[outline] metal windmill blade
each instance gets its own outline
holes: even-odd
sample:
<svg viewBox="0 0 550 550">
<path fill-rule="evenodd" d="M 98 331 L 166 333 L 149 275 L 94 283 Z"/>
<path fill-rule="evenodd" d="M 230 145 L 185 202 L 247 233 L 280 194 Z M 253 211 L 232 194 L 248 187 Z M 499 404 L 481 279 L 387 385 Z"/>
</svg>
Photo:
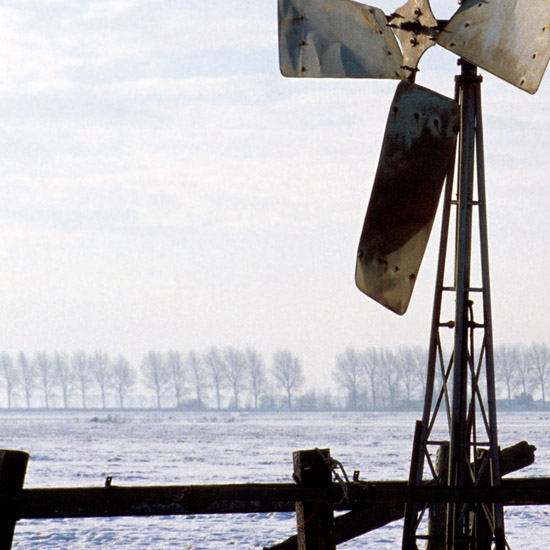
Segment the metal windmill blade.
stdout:
<svg viewBox="0 0 550 550">
<path fill-rule="evenodd" d="M 466 0 L 437 37 L 436 42 L 475 65 L 530 93 L 536 93 L 550 58 L 550 2 L 546 0 Z"/>
<path fill-rule="evenodd" d="M 288 77 L 377 78 L 401 79 L 407 77 L 402 68 L 403 58 L 394 34 L 387 25 L 386 17 L 381 10 L 349 0 L 279 0 L 279 36 L 280 68 L 283 75 Z"/>
<path fill-rule="evenodd" d="M 356 268 L 356 283 L 360 290 L 386 307 L 399 314 L 405 313 L 410 300 L 420 265 L 425 251 L 435 216 L 443 183 L 454 153 L 458 129 L 458 106 L 455 101 L 409 82 L 402 82 L 398 87 L 389 114 L 380 159 L 359 245 Z"/>
<path fill-rule="evenodd" d="M 280 69 L 284 76 L 291 77 L 365 78 L 408 79 L 416 70 L 416 66 L 423 52 L 435 43 L 433 39 L 437 23 L 431 11 L 427 0 L 413 0 L 391 15 L 390 20 L 397 20 L 398 24 L 390 23 L 382 10 L 350 0 L 278 0 L 279 44 Z M 415 21 L 415 28 L 408 28 L 406 21 Z M 400 48 L 396 36 L 401 41 L 403 53 Z M 420 28 L 424 33 L 417 32 Z"/>
<path fill-rule="evenodd" d="M 414 80 L 419 60 L 427 49 L 436 43 L 531 94 L 537 90 L 550 58 L 550 0 L 464 0 L 450 21 L 436 21 L 428 0 L 411 0 L 387 17 L 380 9 L 348 0 L 279 0 L 279 53 L 281 74 L 288 77 L 381 78 Z M 456 109 L 450 105 L 455 103 L 426 89 L 400 85 L 390 112 L 380 161 L 359 246 L 356 268 L 356 282 L 360 290 L 400 315 L 406 311 L 429 236 L 447 166 L 455 146 Z M 431 117 L 438 117 L 442 124 L 434 134 Z"/>
</svg>

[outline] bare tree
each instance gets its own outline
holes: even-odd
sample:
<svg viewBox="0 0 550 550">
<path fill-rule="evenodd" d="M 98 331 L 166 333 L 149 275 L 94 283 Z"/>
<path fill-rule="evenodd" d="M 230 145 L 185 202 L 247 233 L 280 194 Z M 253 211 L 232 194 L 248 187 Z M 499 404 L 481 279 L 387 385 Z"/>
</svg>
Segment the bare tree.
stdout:
<svg viewBox="0 0 550 550">
<path fill-rule="evenodd" d="M 389 399 L 390 409 L 394 410 L 396 405 L 400 387 L 402 375 L 398 359 L 392 351 L 388 349 L 380 349 L 378 355 L 381 367 L 381 378 L 387 390 Z"/>
<path fill-rule="evenodd" d="M 0 367 L 6 391 L 7 405 L 9 410 L 12 406 L 12 400 L 13 394 L 19 383 L 19 378 L 11 356 L 8 352 L 2 352 L 0 355 Z"/>
<path fill-rule="evenodd" d="M 516 370 L 518 377 L 519 385 L 521 386 L 523 397 L 529 397 L 532 384 L 532 366 L 530 361 L 528 348 L 524 346 L 517 346 L 517 357 Z"/>
<path fill-rule="evenodd" d="M 546 387 L 550 379 L 550 348 L 545 343 L 533 342 L 530 346 L 528 352 L 528 359 L 531 365 L 534 380 L 536 380 L 541 391 L 542 402 L 543 408 L 546 408 Z"/>
<path fill-rule="evenodd" d="M 54 371 L 53 364 L 46 351 L 37 352 L 34 360 L 44 398 L 44 403 L 47 410 L 50 405 L 50 396 L 54 378 Z"/>
<path fill-rule="evenodd" d="M 216 404 L 218 411 L 221 407 L 221 396 L 223 388 L 225 387 L 226 381 L 224 366 L 224 362 L 219 350 L 212 346 L 203 356 L 203 363 L 209 373 L 216 395 Z"/>
<path fill-rule="evenodd" d="M 112 374 L 114 387 L 118 397 L 120 408 L 124 408 L 124 401 L 134 385 L 136 380 L 136 376 L 135 372 L 131 367 L 129 361 L 124 356 L 119 355 L 114 362 L 113 367 Z"/>
<path fill-rule="evenodd" d="M 415 389 L 420 388 L 419 392 L 421 397 L 425 396 L 426 388 L 426 381 L 428 361 L 428 349 L 422 346 L 400 346 L 398 351 L 405 366 L 410 375 L 410 379 L 406 383 L 408 384 L 407 391 L 409 398 L 415 391 Z"/>
<path fill-rule="evenodd" d="M 375 411 L 377 408 L 378 376 L 379 376 L 379 353 L 377 349 L 373 347 L 369 347 L 362 352 L 360 356 L 361 358 L 361 365 L 363 369 L 370 388 L 372 408 Z"/>
<path fill-rule="evenodd" d="M 161 409 L 161 399 L 168 387 L 168 380 L 165 365 L 162 359 L 162 355 L 158 352 L 151 350 L 144 356 L 141 366 L 141 370 L 144 382 L 146 386 L 155 392 L 157 403 L 157 408 Z"/>
<path fill-rule="evenodd" d="M 172 350 L 168 352 L 166 359 L 166 373 L 168 382 L 174 394 L 176 408 L 180 408 L 184 391 L 185 371 L 184 365 L 181 354 L 179 351 Z"/>
<path fill-rule="evenodd" d="M 97 350 L 89 360 L 89 364 L 92 375 L 100 390 L 102 404 L 102 408 L 106 409 L 106 402 L 107 392 L 112 379 L 112 373 L 108 353 Z"/>
<path fill-rule="evenodd" d="M 304 384 L 305 380 L 303 375 L 301 362 L 288 349 L 281 349 L 274 352 L 272 367 L 272 373 L 275 379 L 286 393 L 288 409 L 292 407 L 292 399 L 295 392 Z"/>
<path fill-rule="evenodd" d="M 35 366 L 26 356 L 23 352 L 19 352 L 17 361 L 21 380 L 24 388 L 25 398 L 27 408 L 31 407 L 32 396 L 35 388 L 36 388 L 36 381 Z"/>
<path fill-rule="evenodd" d="M 348 393 L 348 406 L 355 410 L 358 408 L 358 400 L 364 376 L 364 369 L 362 368 L 360 355 L 353 347 L 349 347 L 342 353 L 337 355 L 335 370 L 333 371 L 332 376 L 337 385 L 343 388 Z"/>
<path fill-rule="evenodd" d="M 198 408 L 202 408 L 204 405 L 204 396 L 206 384 L 203 362 L 199 356 L 194 350 L 190 350 L 187 355 L 186 360 L 186 365 L 192 377 Z"/>
<path fill-rule="evenodd" d="M 244 352 L 244 358 L 249 381 L 249 386 L 253 401 L 253 405 L 255 409 L 258 409 L 261 397 L 265 394 L 267 382 L 262 355 L 253 348 L 247 347 Z"/>
<path fill-rule="evenodd" d="M 80 390 L 82 407 L 85 409 L 87 405 L 87 399 L 86 401 L 88 385 L 91 383 L 91 370 L 90 366 L 91 364 L 85 352 L 81 350 L 77 350 L 71 357 L 71 366 L 73 374 L 73 377 Z"/>
<path fill-rule="evenodd" d="M 495 372 L 498 381 L 503 383 L 506 389 L 506 393 L 509 407 L 511 407 L 512 397 L 513 393 L 518 386 L 519 382 L 517 367 L 519 360 L 519 356 L 517 346 L 502 344 L 495 347 L 494 356 L 495 368 Z"/>
<path fill-rule="evenodd" d="M 231 388 L 233 395 L 233 405 L 235 409 L 239 409 L 239 396 L 245 385 L 245 381 L 246 367 L 243 352 L 237 348 L 231 347 L 225 347 L 223 354 L 225 375 Z"/>
<path fill-rule="evenodd" d="M 64 408 L 68 408 L 68 403 L 72 388 L 73 380 L 74 382 L 73 373 L 69 366 L 69 362 L 66 354 L 59 352 L 55 352 L 53 357 L 54 377 L 56 384 L 60 388 L 63 399 Z"/>
<path fill-rule="evenodd" d="M 420 374 L 425 374 L 427 365 L 427 350 L 419 346 L 407 346 L 403 345 L 398 347 L 396 351 L 393 355 L 395 360 L 395 368 L 399 371 L 406 395 L 407 402 L 409 402 L 414 398 L 423 396 L 425 392 L 425 378 Z"/>
</svg>

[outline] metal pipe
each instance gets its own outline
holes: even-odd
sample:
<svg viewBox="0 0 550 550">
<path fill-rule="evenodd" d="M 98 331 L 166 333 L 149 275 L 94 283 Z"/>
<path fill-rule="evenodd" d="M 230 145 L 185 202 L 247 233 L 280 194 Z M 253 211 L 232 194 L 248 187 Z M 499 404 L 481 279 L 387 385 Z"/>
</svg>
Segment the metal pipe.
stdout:
<svg viewBox="0 0 550 550">
<path fill-rule="evenodd" d="M 477 83 L 477 67 L 461 59 L 462 70 L 459 79 L 461 95 L 459 163 L 456 262 L 455 282 L 456 294 L 453 383 L 452 394 L 452 421 L 450 439 L 449 464 L 449 473 L 448 482 L 450 486 L 461 487 L 466 483 L 467 469 L 470 458 L 466 453 L 468 448 L 467 423 L 468 335 L 468 308 L 471 260 L 472 210 L 474 171 L 475 125 L 475 87 Z M 464 521 L 458 523 L 459 512 L 456 506 L 449 506 L 447 524 L 447 548 L 456 548 L 455 541 L 468 533 Z"/>
</svg>

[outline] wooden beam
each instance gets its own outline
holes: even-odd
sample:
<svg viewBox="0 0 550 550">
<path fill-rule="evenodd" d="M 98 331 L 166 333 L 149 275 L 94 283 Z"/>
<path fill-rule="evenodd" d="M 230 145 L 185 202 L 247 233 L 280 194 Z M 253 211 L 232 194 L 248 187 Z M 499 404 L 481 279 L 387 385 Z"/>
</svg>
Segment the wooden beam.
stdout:
<svg viewBox="0 0 550 550">
<path fill-rule="evenodd" d="M 550 505 L 550 477 L 538 478 L 519 478 L 503 480 L 501 487 L 465 488 L 440 487 L 428 485 L 418 487 L 409 487 L 406 482 L 371 482 L 362 489 L 349 484 L 347 488 L 351 498 L 346 502 L 341 502 L 342 489 L 337 483 L 325 488 L 303 488 L 290 484 L 256 484 L 232 485 L 174 486 L 80 488 L 23 489 L 16 494 L 0 494 L 0 509 L 8 510 L 19 519 L 36 519 L 82 517 L 183 515 L 196 514 L 249 513 L 293 512 L 296 501 L 326 504 L 337 510 L 355 509 L 353 513 L 369 516 L 380 513 L 381 520 L 372 519 L 375 528 L 387 523 L 398 512 L 384 512 L 380 505 L 402 508 L 406 501 L 431 502 L 501 502 L 506 505 Z"/>
</svg>

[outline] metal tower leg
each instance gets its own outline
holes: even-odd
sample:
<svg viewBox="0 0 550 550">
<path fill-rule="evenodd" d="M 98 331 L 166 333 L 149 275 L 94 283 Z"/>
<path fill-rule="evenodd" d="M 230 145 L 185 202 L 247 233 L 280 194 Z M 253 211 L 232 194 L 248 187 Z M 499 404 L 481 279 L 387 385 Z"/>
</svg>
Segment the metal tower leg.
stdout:
<svg viewBox="0 0 550 550">
<path fill-rule="evenodd" d="M 418 422 L 413 449 L 409 481 L 412 486 L 423 483 L 425 470 L 435 482 L 460 487 L 500 483 L 499 449 L 498 445 L 490 289 L 480 85 L 482 80 L 477 74 L 476 67 L 463 60 L 461 75 L 456 77 L 456 98 L 460 105 L 461 119 L 457 174 L 456 199 L 452 198 L 454 165 L 447 176 L 430 342 L 425 400 L 422 420 Z M 463 503 L 448 503 L 445 517 L 438 518 L 444 529 L 426 529 L 425 506 L 412 502 L 407 504 L 403 540 L 404 550 L 417 549 L 419 540 L 426 539 L 430 550 L 443 549 L 468 550 L 489 548 L 493 545 L 498 550 L 505 549 L 502 505 L 496 504 L 492 506 Z M 479 275 L 472 274 L 473 238 L 473 221 L 477 217 L 479 224 Z M 448 446 L 448 462 L 443 468 L 447 475 L 442 475 L 442 467 L 436 467 L 433 456 L 440 446 Z M 449 230 L 454 230 L 454 264 L 448 269 Z M 454 319 L 449 321 L 442 318 L 446 313 L 444 306 L 454 298 Z M 450 227 L 452 208 L 456 207 L 454 228 Z M 453 281 L 445 285 L 446 277 Z M 441 507 L 435 513 L 442 516 Z M 478 176 L 476 188 L 474 174 Z"/>
</svg>

